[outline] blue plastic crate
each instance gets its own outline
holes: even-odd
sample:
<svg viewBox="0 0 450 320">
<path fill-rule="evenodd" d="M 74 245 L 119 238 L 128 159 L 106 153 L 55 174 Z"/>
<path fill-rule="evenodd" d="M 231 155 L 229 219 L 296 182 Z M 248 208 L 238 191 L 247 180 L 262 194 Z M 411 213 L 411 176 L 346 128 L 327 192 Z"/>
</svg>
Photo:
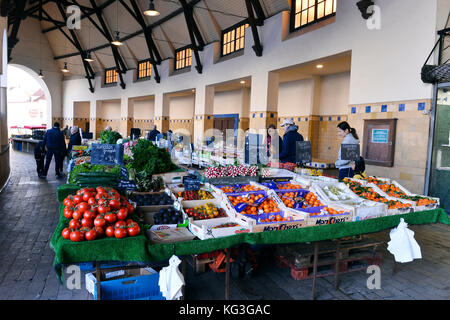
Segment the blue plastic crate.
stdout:
<svg viewBox="0 0 450 320">
<path fill-rule="evenodd" d="M 161 292 L 158 284 L 159 280 L 159 273 L 153 273 L 155 274 L 131 277 L 112 280 L 104 280 L 100 282 L 101 300 L 165 300 Z M 95 284 L 94 289 L 94 299 L 97 300 L 97 289 Z"/>
</svg>

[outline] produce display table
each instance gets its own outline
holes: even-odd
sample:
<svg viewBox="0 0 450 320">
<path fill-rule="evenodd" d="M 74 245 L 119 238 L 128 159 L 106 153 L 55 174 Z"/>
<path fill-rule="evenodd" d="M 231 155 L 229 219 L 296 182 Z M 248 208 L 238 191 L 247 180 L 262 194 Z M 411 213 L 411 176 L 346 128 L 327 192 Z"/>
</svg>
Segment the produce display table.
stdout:
<svg viewBox="0 0 450 320">
<path fill-rule="evenodd" d="M 202 240 L 196 240 L 166 244 L 151 244 L 143 233 L 138 236 L 121 239 L 109 238 L 100 239 L 92 241 L 74 242 L 62 238 L 61 232 L 67 226 L 68 222 L 63 213 L 64 207 L 61 203 L 60 208 L 60 220 L 51 239 L 50 246 L 55 252 L 54 267 L 60 282 L 64 265 L 76 264 L 85 262 L 104 261 L 143 262 L 154 263 L 169 259 L 174 253 L 178 256 L 184 256 L 205 253 L 229 248 L 244 243 L 255 245 L 262 244 L 282 244 L 310 242 L 315 242 L 365 234 L 373 233 L 396 227 L 402 218 L 410 225 L 442 223 L 450 226 L 450 220 L 446 212 L 442 209 L 438 209 L 384 217 L 354 222 L 349 222 L 285 230 L 254 233 L 243 233 L 221 238 Z M 71 185 L 64 185 L 58 188 L 58 201 L 60 202 L 78 187 Z M 229 281 L 229 273 L 226 280 Z"/>
<path fill-rule="evenodd" d="M 40 140 L 29 139 L 19 138 L 12 138 L 12 146 L 14 150 L 21 151 L 29 153 L 33 153 L 36 146 L 39 142 Z"/>
</svg>

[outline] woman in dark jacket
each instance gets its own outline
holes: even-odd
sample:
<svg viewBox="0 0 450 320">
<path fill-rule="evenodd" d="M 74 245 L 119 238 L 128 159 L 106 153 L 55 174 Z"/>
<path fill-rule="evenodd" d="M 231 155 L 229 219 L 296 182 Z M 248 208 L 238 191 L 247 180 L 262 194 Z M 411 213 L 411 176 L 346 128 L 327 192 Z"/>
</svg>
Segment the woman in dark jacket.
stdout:
<svg viewBox="0 0 450 320">
<path fill-rule="evenodd" d="M 81 135 L 80 134 L 79 129 L 77 126 L 73 126 L 71 130 L 71 134 L 68 146 L 68 159 L 71 159 L 71 155 L 72 147 L 75 145 L 81 145 L 82 143 Z"/>
</svg>

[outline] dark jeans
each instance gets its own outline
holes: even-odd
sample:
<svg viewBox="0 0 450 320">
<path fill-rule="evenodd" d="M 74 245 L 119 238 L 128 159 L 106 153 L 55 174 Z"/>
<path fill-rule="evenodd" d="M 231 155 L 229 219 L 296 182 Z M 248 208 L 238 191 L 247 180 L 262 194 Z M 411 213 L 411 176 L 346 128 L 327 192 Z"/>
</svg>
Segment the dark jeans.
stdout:
<svg viewBox="0 0 450 320">
<path fill-rule="evenodd" d="M 43 173 L 44 167 L 44 159 L 46 158 L 42 158 L 40 159 L 36 159 L 37 172 L 39 176 L 40 175 Z"/>
<path fill-rule="evenodd" d="M 48 172 L 53 155 L 55 159 L 55 174 L 58 175 L 62 172 L 63 172 L 63 160 L 64 158 L 60 151 L 51 150 L 47 150 L 46 155 L 46 160 L 43 175 L 46 176 Z"/>
<path fill-rule="evenodd" d="M 352 168 L 345 168 L 343 169 L 339 169 L 339 180 L 343 180 L 345 178 L 352 178 L 354 176 L 354 172 Z"/>
</svg>

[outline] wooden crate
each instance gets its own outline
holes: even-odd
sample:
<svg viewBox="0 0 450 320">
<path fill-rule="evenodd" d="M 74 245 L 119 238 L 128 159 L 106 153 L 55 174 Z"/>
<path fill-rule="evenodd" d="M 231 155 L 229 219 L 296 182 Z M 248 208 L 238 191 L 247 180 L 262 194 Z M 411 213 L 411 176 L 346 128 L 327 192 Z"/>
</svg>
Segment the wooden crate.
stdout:
<svg viewBox="0 0 450 320">
<path fill-rule="evenodd" d="M 345 241 L 341 240 L 341 244 L 339 252 L 339 260 L 338 267 L 339 273 L 351 272 L 365 269 L 370 265 L 381 265 L 381 254 L 376 250 L 384 242 L 371 240 L 351 240 Z M 286 250 L 280 249 L 276 257 L 280 266 L 291 268 L 291 276 L 296 280 L 301 280 L 313 278 L 314 253 L 314 249 L 313 245 L 301 244 L 293 246 Z M 317 277 L 329 276 L 335 274 L 336 262 L 336 243 L 333 241 L 321 242 L 319 246 L 317 267 L 318 269 Z"/>
</svg>

